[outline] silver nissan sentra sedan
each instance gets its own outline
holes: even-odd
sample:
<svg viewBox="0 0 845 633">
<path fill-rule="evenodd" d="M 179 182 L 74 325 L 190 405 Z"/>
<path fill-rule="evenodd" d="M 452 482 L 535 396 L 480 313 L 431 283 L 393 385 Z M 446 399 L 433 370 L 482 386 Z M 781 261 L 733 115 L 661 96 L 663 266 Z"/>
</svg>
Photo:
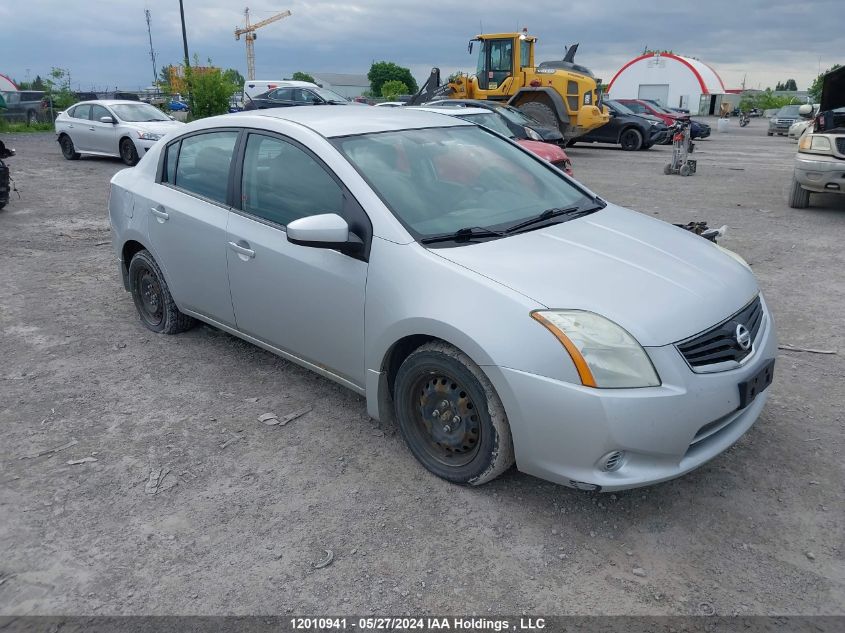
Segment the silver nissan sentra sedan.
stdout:
<svg viewBox="0 0 845 633">
<path fill-rule="evenodd" d="M 396 108 L 290 108 L 212 117 L 188 125 L 154 145 L 134 169 L 121 171 L 112 180 L 109 211 L 120 272 L 144 325 L 157 333 L 176 334 L 200 320 L 292 360 L 365 396 L 371 417 L 395 420 L 412 454 L 431 472 L 454 483 L 483 484 L 515 464 L 521 471 L 577 489 L 612 491 L 651 484 L 680 476 L 720 454 L 740 438 L 760 416 L 772 378 L 777 344 L 773 320 L 749 266 L 737 255 L 678 227 L 608 203 L 552 166 L 495 133 L 450 116 Z"/>
</svg>

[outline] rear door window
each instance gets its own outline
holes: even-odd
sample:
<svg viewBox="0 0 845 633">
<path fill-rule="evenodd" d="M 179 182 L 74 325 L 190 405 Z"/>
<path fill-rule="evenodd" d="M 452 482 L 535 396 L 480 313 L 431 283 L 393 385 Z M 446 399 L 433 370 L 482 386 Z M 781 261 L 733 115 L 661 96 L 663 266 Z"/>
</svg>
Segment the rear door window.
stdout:
<svg viewBox="0 0 845 633">
<path fill-rule="evenodd" d="M 234 149 L 239 133 L 235 131 L 219 131 L 199 134 L 183 138 L 179 149 L 173 184 L 179 188 L 219 203 L 226 205 L 229 175 Z M 168 147 L 167 161 L 170 162 L 170 150 L 175 144 Z"/>
</svg>

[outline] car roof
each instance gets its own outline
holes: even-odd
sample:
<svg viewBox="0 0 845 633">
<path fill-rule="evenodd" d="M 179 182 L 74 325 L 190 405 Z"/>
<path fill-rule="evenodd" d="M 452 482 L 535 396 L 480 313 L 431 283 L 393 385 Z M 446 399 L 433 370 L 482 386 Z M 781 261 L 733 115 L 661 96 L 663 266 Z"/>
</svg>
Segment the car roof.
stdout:
<svg viewBox="0 0 845 633">
<path fill-rule="evenodd" d="M 370 106 L 351 107 L 339 106 L 301 106 L 297 107 L 251 110 L 215 117 L 221 126 L 244 117 L 262 117 L 289 121 L 309 128 L 326 137 L 335 137 L 361 134 L 436 127 L 446 127 L 472 124 L 452 117 L 440 116 L 431 111 L 427 112 L 416 108 L 378 108 Z"/>
<path fill-rule="evenodd" d="M 110 106 L 117 105 L 138 105 L 139 103 L 143 104 L 150 105 L 145 102 L 141 101 L 129 100 L 119 100 L 99 99 L 97 100 L 88 100 L 79 102 L 70 107 L 78 105 L 87 104 L 94 104 Z"/>
</svg>

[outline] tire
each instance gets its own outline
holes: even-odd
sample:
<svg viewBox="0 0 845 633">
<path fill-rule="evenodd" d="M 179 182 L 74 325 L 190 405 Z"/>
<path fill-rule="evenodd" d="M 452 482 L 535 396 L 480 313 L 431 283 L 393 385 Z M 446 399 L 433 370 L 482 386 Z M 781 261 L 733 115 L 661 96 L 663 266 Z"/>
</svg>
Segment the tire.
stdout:
<svg viewBox="0 0 845 633">
<path fill-rule="evenodd" d="M 791 208 L 802 209 L 809 207 L 810 196 L 810 192 L 802 187 L 793 175 L 792 183 L 790 188 L 789 199 L 788 203 Z"/>
<path fill-rule="evenodd" d="M 175 303 L 160 268 L 148 250 L 141 250 L 132 257 L 129 267 L 130 291 L 141 321 L 147 328 L 154 332 L 170 335 L 186 331 L 195 325 L 195 319 L 180 312 Z"/>
<path fill-rule="evenodd" d="M 64 134 L 60 137 L 59 142 L 64 159 L 71 160 L 77 160 L 80 158 L 80 154 L 74 150 L 75 148 L 71 138 L 68 135 Z"/>
<path fill-rule="evenodd" d="M 641 132 L 635 128 L 626 128 L 620 136 L 620 141 L 621 148 L 625 151 L 637 151 L 642 147 L 643 141 L 643 136 Z"/>
<path fill-rule="evenodd" d="M 480 485 L 499 476 L 514 464 L 514 455 L 511 432 L 503 406 L 491 383 L 476 364 L 464 353 L 446 343 L 432 342 L 419 347 L 405 359 L 396 376 L 394 390 L 394 402 L 397 424 L 410 451 L 424 467 L 437 476 L 457 484 Z M 437 412 L 441 412 L 435 425 L 430 422 Z"/>
<path fill-rule="evenodd" d="M 672 164 L 670 163 L 671 164 L 666 164 L 664 167 L 663 174 L 668 175 L 672 174 Z"/>
<path fill-rule="evenodd" d="M 690 175 L 691 175 L 691 170 L 689 166 L 690 165 L 684 164 L 680 167 L 679 172 L 679 173 L 682 177 L 686 177 Z"/>
<path fill-rule="evenodd" d="M 561 129 L 559 120 L 553 109 L 544 103 L 536 101 L 531 101 L 518 106 L 521 111 L 543 124 L 543 126 L 554 130 L 559 130 L 563 133 Z"/>
<path fill-rule="evenodd" d="M 133 166 L 137 164 L 140 159 L 134 144 L 130 138 L 122 138 L 119 146 L 120 156 L 124 163 L 129 166 Z"/>
<path fill-rule="evenodd" d="M 771 132 L 767 132 L 767 136 L 771 137 L 772 135 L 773 137 L 773 133 Z"/>
</svg>

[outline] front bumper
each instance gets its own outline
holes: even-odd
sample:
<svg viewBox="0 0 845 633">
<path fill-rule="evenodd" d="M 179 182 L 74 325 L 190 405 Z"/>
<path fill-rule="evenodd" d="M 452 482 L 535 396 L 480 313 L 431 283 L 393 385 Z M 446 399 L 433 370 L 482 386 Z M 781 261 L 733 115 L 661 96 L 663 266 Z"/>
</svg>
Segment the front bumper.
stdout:
<svg viewBox="0 0 845 633">
<path fill-rule="evenodd" d="M 794 176 L 797 181 L 803 188 L 814 192 L 837 193 L 845 193 L 845 160 L 830 156 L 799 153 L 795 160 Z"/>
<path fill-rule="evenodd" d="M 705 374 L 693 374 L 674 344 L 647 350 L 663 383 L 659 387 L 635 389 L 593 389 L 503 367 L 484 368 L 499 393 L 508 415 L 513 436 L 517 467 L 522 471 L 567 486 L 615 491 L 658 483 L 683 475 L 717 456 L 737 441 L 756 421 L 766 401 L 768 389 L 759 394 L 746 408 L 740 409 L 739 383 L 748 379 L 776 356 L 777 344 L 773 320 L 766 308 L 766 317 L 754 345 L 754 352 L 742 366 L 734 370 Z M 614 451 L 624 451 L 624 462 L 618 470 L 606 472 L 600 464 L 602 457 Z"/>
</svg>

